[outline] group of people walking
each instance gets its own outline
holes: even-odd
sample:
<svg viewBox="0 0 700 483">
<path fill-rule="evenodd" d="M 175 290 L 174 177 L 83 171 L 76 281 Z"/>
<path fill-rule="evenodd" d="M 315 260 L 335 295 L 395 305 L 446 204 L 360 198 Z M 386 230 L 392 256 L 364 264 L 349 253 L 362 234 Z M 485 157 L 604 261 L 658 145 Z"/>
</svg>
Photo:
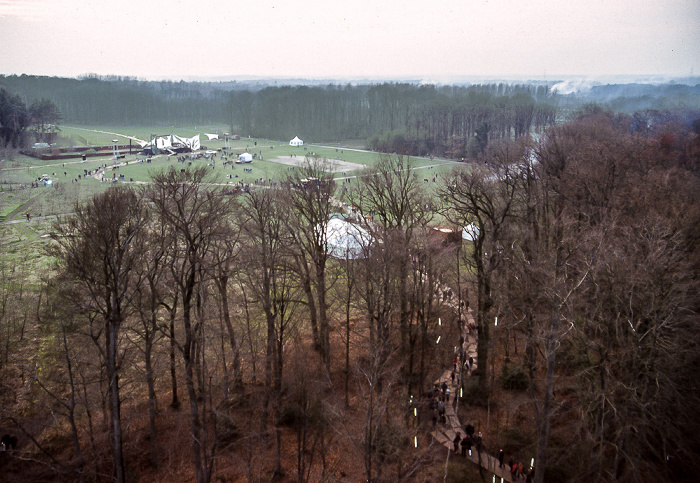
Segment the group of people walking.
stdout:
<svg viewBox="0 0 700 483">
<path fill-rule="evenodd" d="M 463 438 L 458 430 L 455 433 L 455 437 L 453 440 L 454 450 L 455 454 L 459 452 L 459 448 L 461 448 L 461 456 L 471 456 L 472 446 L 475 446 L 477 451 L 481 451 L 483 443 L 483 438 L 481 432 L 475 435 L 475 428 L 469 423 L 465 428 L 465 434 Z"/>
<path fill-rule="evenodd" d="M 511 473 L 511 477 L 513 481 L 517 481 L 519 479 L 524 479 L 526 483 L 532 483 L 534 476 L 534 468 L 530 467 L 526 467 L 522 462 L 517 463 L 511 458 L 508 463 L 509 468 Z M 499 452 L 499 467 L 502 467 L 503 463 L 503 458 Z M 500 450 L 501 452 L 504 450 Z"/>
<path fill-rule="evenodd" d="M 462 378 L 470 376 L 475 367 L 475 360 L 465 346 L 466 338 L 476 336 L 476 328 L 474 322 L 469 323 L 466 319 L 461 327 L 464 332 L 460 338 L 459 345 L 455 347 L 452 362 L 452 369 L 449 375 L 449 381 L 444 378 L 441 382 L 434 384 L 431 396 L 430 408 L 432 412 L 433 431 L 437 429 L 437 422 L 447 425 L 447 418 L 445 412 L 446 404 L 452 402 L 456 413 L 457 393 L 451 394 L 450 386 L 459 387 L 463 382 Z M 455 433 L 452 443 L 454 452 L 465 457 L 471 457 L 474 449 L 483 455 L 484 445 L 482 433 L 475 431 L 475 427 L 471 424 L 467 424 L 463 429 L 455 427 Z M 532 483 L 534 476 L 534 468 L 526 466 L 521 462 L 515 462 L 512 458 L 507 462 L 512 482 L 522 480 L 526 483 Z M 505 452 L 500 448 L 496 455 L 499 468 L 504 471 L 504 464 Z M 449 399 L 453 394 L 453 400 Z"/>
</svg>

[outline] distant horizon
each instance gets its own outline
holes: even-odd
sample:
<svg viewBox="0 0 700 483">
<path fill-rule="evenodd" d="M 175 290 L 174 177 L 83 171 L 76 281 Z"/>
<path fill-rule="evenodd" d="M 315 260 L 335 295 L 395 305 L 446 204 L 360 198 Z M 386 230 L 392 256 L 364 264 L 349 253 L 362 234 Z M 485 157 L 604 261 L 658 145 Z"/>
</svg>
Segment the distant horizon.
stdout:
<svg viewBox="0 0 700 483">
<path fill-rule="evenodd" d="M 76 78 L 89 74 L 129 77 L 147 80 L 366 79 L 372 81 L 409 79 L 426 83 L 468 82 L 473 79 L 546 81 L 575 78 L 595 79 L 604 78 L 684 78 L 700 71 L 700 0 L 630 0 L 571 2 L 556 0 L 531 0 L 523 3 L 510 0 L 441 0 L 429 6 L 418 0 L 357 0 L 343 4 L 318 0 L 243 0 L 228 4 L 213 0 L 118 0 L 0 0 L 0 73 L 8 75 L 34 75 Z"/>
<path fill-rule="evenodd" d="M 686 75 L 644 74 L 616 74 L 594 75 L 580 74 L 514 75 L 461 75 L 447 76 L 415 75 L 392 76 L 374 75 L 341 75 L 307 76 L 277 74 L 265 75 L 255 75 L 251 74 L 241 75 L 137 75 L 125 73 L 105 73 L 87 72 L 73 76 L 23 72 L 19 73 L 0 73 L 0 76 L 28 76 L 73 79 L 79 80 L 92 77 L 103 78 L 118 78 L 157 82 L 162 81 L 215 83 L 219 82 L 292 81 L 307 81 L 318 83 L 338 81 L 343 83 L 380 82 L 397 82 L 445 85 L 491 83 L 546 83 L 568 81 L 585 81 L 598 84 L 657 84 L 681 81 L 700 83 L 700 76 L 693 73 Z"/>
</svg>

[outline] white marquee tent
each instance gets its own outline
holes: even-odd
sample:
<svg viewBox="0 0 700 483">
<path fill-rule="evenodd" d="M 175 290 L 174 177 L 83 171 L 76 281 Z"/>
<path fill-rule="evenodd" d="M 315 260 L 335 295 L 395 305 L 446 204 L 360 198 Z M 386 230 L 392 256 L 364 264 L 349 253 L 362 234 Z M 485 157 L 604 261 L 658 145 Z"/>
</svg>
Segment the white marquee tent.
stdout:
<svg viewBox="0 0 700 483">
<path fill-rule="evenodd" d="M 479 236 L 480 232 L 479 228 L 476 224 L 472 222 L 467 226 L 464 227 L 462 231 L 462 239 L 469 241 L 476 241 Z"/>
<path fill-rule="evenodd" d="M 295 138 L 289 141 L 289 145 L 292 146 L 301 146 L 305 143 L 302 142 L 304 141 L 295 136 Z"/>
<path fill-rule="evenodd" d="M 185 138 L 171 134 L 167 136 L 159 136 L 154 139 L 155 147 L 159 150 L 174 150 L 186 148 L 195 151 L 200 149 L 200 137 L 197 135 L 191 138 Z M 142 148 L 145 148 L 153 146 L 153 142 L 143 142 L 138 144 L 140 144 Z"/>
<path fill-rule="evenodd" d="M 238 163 L 251 163 L 253 159 L 253 158 L 252 154 L 246 152 L 238 156 Z"/>
<path fill-rule="evenodd" d="M 359 259 L 366 258 L 367 254 L 372 238 L 367 231 L 357 225 L 340 219 L 335 218 L 328 221 L 326 228 L 326 239 L 329 255 L 335 258 L 342 259 Z"/>
</svg>

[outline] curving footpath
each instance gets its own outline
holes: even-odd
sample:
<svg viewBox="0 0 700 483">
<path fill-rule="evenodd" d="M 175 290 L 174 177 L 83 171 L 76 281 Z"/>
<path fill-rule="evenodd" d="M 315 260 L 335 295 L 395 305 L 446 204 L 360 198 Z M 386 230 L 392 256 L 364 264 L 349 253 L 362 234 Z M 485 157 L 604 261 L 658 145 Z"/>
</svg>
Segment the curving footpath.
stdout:
<svg viewBox="0 0 700 483">
<path fill-rule="evenodd" d="M 435 430 L 430 433 L 437 441 L 448 449 L 448 460 L 453 451 L 453 441 L 457 431 L 464 438 L 465 430 L 458 418 L 456 410 L 459 402 L 456 398 L 460 389 L 456 377 L 453 385 L 451 376 L 452 368 L 448 368 L 434 383 L 440 386 L 444 383 L 451 389 L 449 399 L 445 404 L 446 425 L 438 422 Z M 476 465 L 480 465 L 492 475 L 491 481 L 498 482 L 512 482 L 510 471 L 505 461 L 501 469 L 497 458 L 487 452 L 482 447 L 482 451 L 478 451 L 474 445 L 471 451 L 471 456 L 467 454 L 466 458 Z M 467 359 L 473 356 L 474 362 L 472 369 L 476 367 L 477 351 L 477 336 L 468 334 L 467 326 L 474 321 L 471 309 L 467 309 L 466 318 L 466 323 L 462 324 L 460 329 L 464 340 L 463 349 L 466 353 Z M 459 368 L 464 377 L 470 377 L 472 371 L 466 371 L 461 367 Z M 458 458 L 462 458 L 461 453 L 456 453 Z"/>
</svg>

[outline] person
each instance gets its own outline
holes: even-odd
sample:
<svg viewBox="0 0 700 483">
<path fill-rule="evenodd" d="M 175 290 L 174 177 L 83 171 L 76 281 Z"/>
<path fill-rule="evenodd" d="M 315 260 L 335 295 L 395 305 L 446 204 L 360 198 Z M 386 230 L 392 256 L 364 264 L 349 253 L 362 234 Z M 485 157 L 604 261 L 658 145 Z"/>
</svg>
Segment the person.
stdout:
<svg viewBox="0 0 700 483">
<path fill-rule="evenodd" d="M 451 384 L 454 385 L 455 379 L 455 370 L 453 369 L 451 373 Z"/>
<path fill-rule="evenodd" d="M 467 435 L 464 439 L 462 443 L 463 445 L 463 455 L 467 456 L 467 455 L 471 456 L 471 450 L 473 443 L 473 441 L 471 437 Z"/>
<path fill-rule="evenodd" d="M 469 445 L 470 447 L 470 442 L 467 435 L 462 440 L 460 444 L 461 446 L 461 454 L 466 457 L 467 451 L 467 446 Z"/>
<path fill-rule="evenodd" d="M 456 434 L 454 440 L 453 439 L 454 452 L 457 453 L 459 444 L 460 444 L 462 438 L 459 432 L 456 432 Z"/>
<path fill-rule="evenodd" d="M 535 469 L 531 468 L 530 469 L 526 471 L 526 483 L 532 483 L 534 476 L 534 470 Z"/>
<path fill-rule="evenodd" d="M 515 481 L 517 480 L 518 464 L 513 462 L 511 466 L 511 478 L 514 482 Z"/>
<path fill-rule="evenodd" d="M 28 221 L 30 221 L 31 215 L 30 217 L 30 213 L 26 213 L 27 222 Z"/>
<path fill-rule="evenodd" d="M 501 468 L 503 467 L 504 455 L 504 451 L 503 449 L 499 449 L 498 456 L 497 456 L 499 463 L 499 468 Z"/>
</svg>

